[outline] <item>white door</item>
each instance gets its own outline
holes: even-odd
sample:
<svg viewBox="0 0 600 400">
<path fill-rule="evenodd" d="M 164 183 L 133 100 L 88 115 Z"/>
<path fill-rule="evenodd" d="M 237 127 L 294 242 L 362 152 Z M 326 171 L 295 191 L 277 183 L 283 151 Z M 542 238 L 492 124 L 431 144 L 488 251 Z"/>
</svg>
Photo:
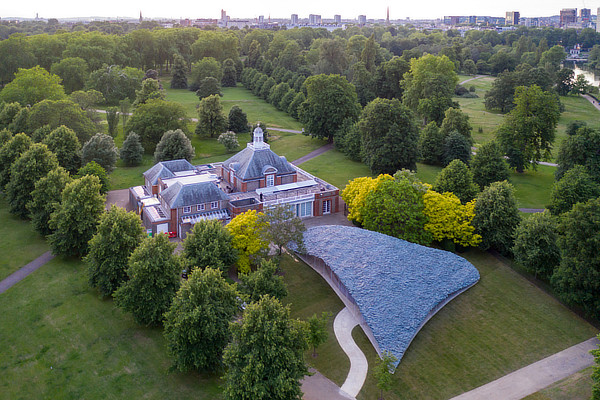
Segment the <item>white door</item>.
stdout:
<svg viewBox="0 0 600 400">
<path fill-rule="evenodd" d="M 326 200 L 322 203 L 323 205 L 322 210 L 324 215 L 327 214 L 329 214 L 331 211 L 331 200 Z"/>
<path fill-rule="evenodd" d="M 163 223 L 165 224 L 161 224 L 157 225 L 157 234 L 164 233 L 169 231 L 168 228 L 168 223 Z"/>
</svg>

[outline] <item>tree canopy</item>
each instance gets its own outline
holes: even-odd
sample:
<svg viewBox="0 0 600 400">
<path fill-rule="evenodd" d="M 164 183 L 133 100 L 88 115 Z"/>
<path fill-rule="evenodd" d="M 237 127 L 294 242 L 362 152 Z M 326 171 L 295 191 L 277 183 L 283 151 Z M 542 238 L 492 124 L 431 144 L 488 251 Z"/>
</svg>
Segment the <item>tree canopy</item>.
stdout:
<svg viewBox="0 0 600 400">
<path fill-rule="evenodd" d="M 182 130 L 178 129 L 173 131 L 171 130 L 164 133 L 156 148 L 154 155 L 155 162 L 165 161 L 179 159 L 184 159 L 191 161 L 195 155 L 195 150 L 190 140 Z"/>
<path fill-rule="evenodd" d="M 198 268 L 203 269 L 207 267 L 218 269 L 224 272 L 237 261 L 237 251 L 232 244 L 232 237 L 229 231 L 219 221 L 214 220 L 210 221 L 201 221 L 196 223 L 183 241 L 183 261 L 186 267 L 190 271 Z"/>
<path fill-rule="evenodd" d="M 19 68 L 18 72 L 15 74 L 15 78 L 0 91 L 0 102 L 17 102 L 23 106 L 32 106 L 44 100 L 63 100 L 66 96 L 63 87 L 60 85 L 61 79 L 56 75 L 51 74 L 43 68 L 39 66 L 28 69 Z"/>
</svg>

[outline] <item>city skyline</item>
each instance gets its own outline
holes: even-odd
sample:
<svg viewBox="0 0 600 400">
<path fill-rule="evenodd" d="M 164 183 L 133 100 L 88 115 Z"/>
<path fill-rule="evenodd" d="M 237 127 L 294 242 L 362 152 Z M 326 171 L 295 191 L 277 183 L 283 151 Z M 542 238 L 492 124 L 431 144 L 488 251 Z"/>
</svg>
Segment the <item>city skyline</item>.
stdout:
<svg viewBox="0 0 600 400">
<path fill-rule="evenodd" d="M 257 18 L 261 15 L 273 18 L 290 18 L 292 14 L 297 14 L 300 19 L 308 18 L 309 14 L 319 14 L 324 19 L 333 19 L 334 15 L 340 15 L 344 19 L 357 19 L 359 15 L 365 15 L 369 19 L 385 19 L 388 6 L 391 19 L 437 19 L 447 15 L 469 15 L 504 16 L 507 11 L 519 11 L 521 17 L 534 17 L 558 15 L 563 8 L 591 8 L 593 15 L 600 4 L 584 4 L 583 0 L 573 1 L 558 1 L 558 0 L 523 2 L 512 0 L 495 4 L 486 4 L 473 0 L 466 0 L 451 3 L 435 0 L 424 7 L 420 4 L 396 5 L 388 0 L 375 0 L 367 3 L 363 2 L 340 3 L 336 2 L 326 3 L 309 0 L 299 4 L 282 3 L 269 0 L 259 4 L 232 0 L 228 0 L 200 7 L 185 3 L 173 5 L 167 9 L 162 2 L 151 0 L 140 2 L 125 3 L 114 0 L 107 0 L 101 3 L 89 2 L 48 2 L 40 0 L 32 0 L 25 3 L 6 3 L 0 6 L 0 17 L 34 18 L 37 14 L 41 18 L 49 18 L 104 17 L 108 18 L 125 17 L 135 18 L 141 12 L 145 18 L 219 18 L 221 9 L 226 10 L 228 15 L 234 18 Z"/>
</svg>

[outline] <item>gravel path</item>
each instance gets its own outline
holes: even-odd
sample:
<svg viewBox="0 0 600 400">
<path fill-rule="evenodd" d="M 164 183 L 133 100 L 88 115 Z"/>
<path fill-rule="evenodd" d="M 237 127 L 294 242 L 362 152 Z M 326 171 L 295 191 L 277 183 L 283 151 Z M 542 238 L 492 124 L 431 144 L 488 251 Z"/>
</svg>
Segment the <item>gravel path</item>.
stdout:
<svg viewBox="0 0 600 400">
<path fill-rule="evenodd" d="M 0 294 L 4 292 L 14 285 L 19 282 L 38 269 L 54 258 L 50 251 L 48 251 L 36 259 L 27 264 L 0 282 Z"/>
</svg>

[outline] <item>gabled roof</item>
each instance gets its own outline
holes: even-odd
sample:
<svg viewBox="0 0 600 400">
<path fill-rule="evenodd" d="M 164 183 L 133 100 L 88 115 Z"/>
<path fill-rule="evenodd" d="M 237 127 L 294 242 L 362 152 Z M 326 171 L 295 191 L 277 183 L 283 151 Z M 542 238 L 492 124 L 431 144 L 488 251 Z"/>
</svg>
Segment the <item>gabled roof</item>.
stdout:
<svg viewBox="0 0 600 400">
<path fill-rule="evenodd" d="M 156 164 L 151 168 L 144 172 L 143 175 L 150 183 L 152 185 L 156 185 L 159 178 L 163 179 L 175 177 L 175 173 L 185 171 L 190 171 L 190 173 L 196 169 L 191 163 L 184 159 L 180 159 L 178 160 L 163 161 Z"/>
<path fill-rule="evenodd" d="M 265 167 L 270 167 L 275 168 L 278 175 L 292 173 L 296 172 L 284 156 L 279 156 L 270 149 L 263 149 L 257 150 L 250 147 L 247 147 L 227 160 L 223 163 L 227 168 L 231 169 L 232 164 L 236 175 L 244 180 L 258 179 L 264 177 Z"/>
<path fill-rule="evenodd" d="M 185 184 L 181 182 L 176 182 L 161 192 L 161 196 L 171 209 L 222 200 L 228 200 L 228 196 L 222 191 L 212 182 L 201 182 Z"/>
</svg>

